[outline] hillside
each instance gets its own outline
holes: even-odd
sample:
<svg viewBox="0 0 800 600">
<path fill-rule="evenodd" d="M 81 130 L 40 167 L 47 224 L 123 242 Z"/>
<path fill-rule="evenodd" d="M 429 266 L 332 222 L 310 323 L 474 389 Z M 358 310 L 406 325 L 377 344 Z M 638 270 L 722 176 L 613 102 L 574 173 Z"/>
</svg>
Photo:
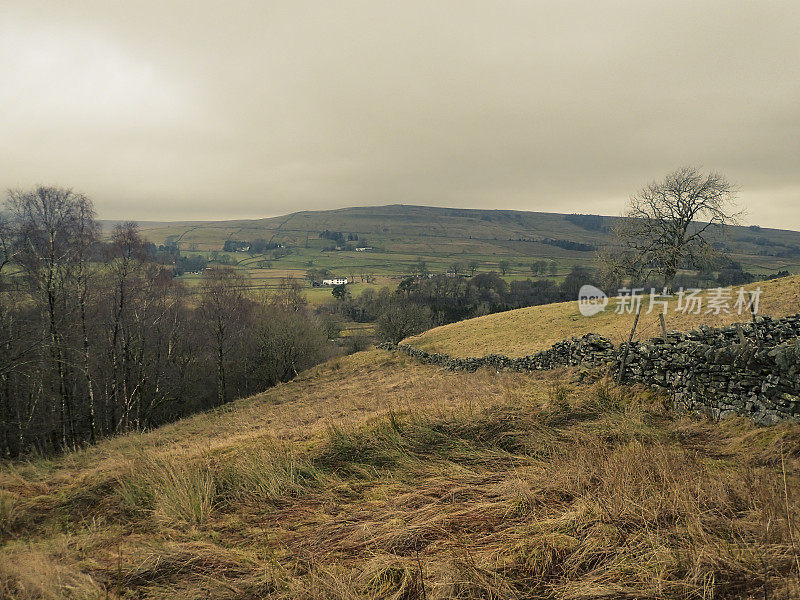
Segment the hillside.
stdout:
<svg viewBox="0 0 800 600">
<path fill-rule="evenodd" d="M 406 340 L 411 345 L 433 352 L 439 352 L 461 357 L 500 354 L 515 357 L 528 355 L 548 348 L 566 336 L 581 336 L 587 333 L 598 333 L 610 338 L 616 344 L 627 339 L 634 320 L 631 313 L 617 313 L 617 299 L 611 299 L 605 311 L 590 317 L 581 316 L 576 301 L 525 308 L 481 317 L 438 327 Z M 800 312 L 800 276 L 792 276 L 745 286 L 746 290 L 761 289 L 759 313 L 779 317 Z M 704 307 L 698 315 L 676 310 L 677 298 L 670 299 L 666 318 L 667 330 L 685 331 L 702 324 L 718 326 L 749 319 L 749 315 L 739 316 L 733 308 L 739 287 L 731 289 L 730 313 L 707 314 Z M 649 299 L 645 299 L 637 330 L 636 339 L 647 339 L 661 334 L 657 308 L 647 315 Z M 707 304 L 708 295 L 707 291 L 704 295 Z"/>
<path fill-rule="evenodd" d="M 668 398 L 640 388 L 620 388 L 605 380 L 579 380 L 568 370 L 532 374 L 447 372 L 390 352 L 371 350 L 326 363 L 268 391 L 148 433 L 125 435 L 61 457 L 0 466 L 0 597 L 17 600 L 39 598 L 216 598 L 442 599 L 447 598 L 785 598 L 800 595 L 798 546 L 800 515 L 800 425 L 787 423 L 763 429 L 737 418 L 718 423 L 672 412 Z M 798 279 L 774 283 L 774 310 L 791 311 Z M 570 335 L 576 323 L 557 305 L 549 308 L 550 335 Z M 481 318 L 459 324 L 465 339 L 479 341 Z"/>
<path fill-rule="evenodd" d="M 289 246 L 293 253 L 271 261 L 270 268 L 305 270 L 310 260 L 318 267 L 329 267 L 345 274 L 365 270 L 378 275 L 407 274 L 418 259 L 426 260 L 432 272 L 445 272 L 454 261 L 465 262 L 478 261 L 480 270 L 498 269 L 499 260 L 508 260 L 511 274 L 530 275 L 530 262 L 536 259 L 555 260 L 562 274 L 575 264 L 583 264 L 592 258 L 592 248 L 607 241 L 607 229 L 616 221 L 615 217 L 582 216 L 525 211 L 461 209 L 398 205 L 305 211 L 265 219 L 207 222 L 142 223 L 143 233 L 156 244 L 175 243 L 182 251 L 204 253 L 221 250 L 226 240 L 249 241 L 260 239 Z M 800 232 L 752 227 L 733 227 L 723 243 L 733 257 L 754 273 L 764 274 L 786 269 L 792 272 L 800 271 Z M 370 252 L 321 252 L 332 243 L 318 236 L 326 230 L 358 235 L 358 242 L 374 247 Z M 244 255 L 234 257 L 238 261 L 244 260 Z M 114 222 L 105 222 L 108 230 Z"/>
</svg>

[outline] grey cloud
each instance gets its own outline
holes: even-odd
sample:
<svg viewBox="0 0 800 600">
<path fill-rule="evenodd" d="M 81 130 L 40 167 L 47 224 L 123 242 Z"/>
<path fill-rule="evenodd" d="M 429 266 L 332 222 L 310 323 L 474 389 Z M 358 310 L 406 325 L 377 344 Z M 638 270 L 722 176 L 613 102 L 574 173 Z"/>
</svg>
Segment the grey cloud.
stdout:
<svg viewBox="0 0 800 600">
<path fill-rule="evenodd" d="M 722 171 L 742 188 L 741 197 L 754 223 L 800 229 L 800 76 L 800 3 L 658 2 L 239 2 L 140 2 L 115 5 L 100 2 L 22 2 L 2 8 L 6 43 L 0 43 L 0 77 L 15 84 L 12 92 L 0 92 L 0 184 L 6 187 L 45 181 L 71 185 L 92 195 L 102 216 L 148 219 L 265 216 L 294 210 L 396 202 L 495 208 L 619 213 L 629 193 L 681 164 L 696 164 Z M 45 99 L 61 89 L 67 92 L 61 100 Z M 37 39 L 49 40 L 43 48 L 30 46 Z"/>
</svg>

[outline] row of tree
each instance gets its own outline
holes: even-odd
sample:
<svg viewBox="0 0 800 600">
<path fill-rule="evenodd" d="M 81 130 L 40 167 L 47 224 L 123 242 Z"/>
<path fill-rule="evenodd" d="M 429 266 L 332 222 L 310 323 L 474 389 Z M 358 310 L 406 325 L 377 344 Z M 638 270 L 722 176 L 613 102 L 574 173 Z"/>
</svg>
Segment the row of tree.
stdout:
<svg viewBox="0 0 800 600">
<path fill-rule="evenodd" d="M 401 281 L 395 290 L 384 288 L 377 291 L 368 288 L 355 298 L 346 293 L 340 295 L 340 301 L 329 308 L 340 313 L 345 319 L 360 322 L 375 322 L 377 337 L 383 341 L 395 342 L 431 327 L 489 313 L 577 298 L 580 286 L 597 278 L 587 269 L 575 267 L 560 284 L 551 279 L 505 281 L 497 272 L 484 272 L 469 278 L 438 275 L 431 277 L 409 277 Z"/>
<path fill-rule="evenodd" d="M 292 296 L 291 285 L 272 297 L 258 301 L 247 295 L 245 282 L 234 270 L 224 267 L 206 269 L 200 288 L 189 289 L 173 276 L 173 268 L 155 259 L 150 245 L 143 239 L 135 222 L 116 225 L 108 239 L 103 239 L 89 199 L 70 190 L 40 186 L 32 191 L 10 191 L 0 223 L 0 445 L 4 456 L 16 456 L 31 449 L 47 452 L 70 448 L 116 433 L 143 429 L 265 389 L 330 355 L 323 324 Z"/>
<path fill-rule="evenodd" d="M 466 262 L 458 261 L 451 262 L 447 267 L 447 273 L 451 275 L 460 276 L 475 276 L 475 274 L 482 265 L 478 260 L 474 259 Z M 556 276 L 558 273 L 557 263 L 552 260 L 538 260 L 530 263 L 530 271 L 533 275 L 552 276 Z M 421 256 L 416 262 L 411 265 L 410 270 L 411 274 L 420 277 L 429 277 L 433 274 L 429 268 L 427 263 Z M 497 264 L 497 268 L 502 275 L 508 274 L 511 269 L 511 262 L 505 259 L 501 259 Z M 521 262 L 519 266 L 525 266 Z"/>
<path fill-rule="evenodd" d="M 508 282 L 495 272 L 481 273 L 471 278 L 455 277 L 439 275 L 427 278 L 411 277 L 402 280 L 395 291 L 385 287 L 378 291 L 366 289 L 358 297 L 351 297 L 345 285 L 333 290 L 340 301 L 328 308 L 339 312 L 347 320 L 376 323 L 376 337 L 382 341 L 396 342 L 432 327 L 490 313 L 543 304 L 576 300 L 582 285 L 591 284 L 604 290 L 609 296 L 616 295 L 623 283 L 646 289 L 662 289 L 663 281 L 657 277 L 639 280 L 621 280 L 604 278 L 598 268 L 574 267 L 559 284 L 552 279 L 527 279 Z M 753 281 L 754 277 L 743 270 L 738 263 L 727 261 L 719 271 L 701 271 L 691 274 L 683 273 L 672 278 L 671 284 L 685 288 L 742 285 Z M 771 277 L 786 276 L 789 272 L 780 272 Z"/>
</svg>

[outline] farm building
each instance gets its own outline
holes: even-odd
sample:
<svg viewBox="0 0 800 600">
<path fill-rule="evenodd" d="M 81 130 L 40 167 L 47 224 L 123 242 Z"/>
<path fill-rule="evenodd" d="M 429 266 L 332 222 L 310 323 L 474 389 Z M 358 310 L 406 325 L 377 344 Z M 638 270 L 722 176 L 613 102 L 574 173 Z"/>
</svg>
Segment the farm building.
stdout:
<svg viewBox="0 0 800 600">
<path fill-rule="evenodd" d="M 347 278 L 332 278 L 330 279 L 323 279 L 322 284 L 328 286 L 334 286 L 341 285 L 349 283 L 348 282 Z"/>
</svg>

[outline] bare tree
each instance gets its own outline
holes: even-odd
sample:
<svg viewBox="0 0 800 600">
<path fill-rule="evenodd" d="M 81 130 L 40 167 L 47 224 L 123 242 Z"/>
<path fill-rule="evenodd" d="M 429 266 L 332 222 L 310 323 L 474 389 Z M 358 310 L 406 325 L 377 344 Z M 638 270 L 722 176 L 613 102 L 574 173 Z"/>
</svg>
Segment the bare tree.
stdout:
<svg viewBox="0 0 800 600">
<path fill-rule="evenodd" d="M 508 260 L 503 260 L 499 261 L 498 266 L 500 270 L 502 275 L 506 275 L 510 267 L 510 264 Z"/>
<path fill-rule="evenodd" d="M 2 273 L 4 267 L 6 267 L 13 259 L 15 254 L 11 245 L 11 230 L 9 224 L 2 214 L 0 214 L 0 273 Z"/>
<path fill-rule="evenodd" d="M 303 291 L 301 283 L 296 279 L 290 275 L 290 276 L 282 278 L 276 291 L 268 297 L 268 303 L 286 311 L 298 312 L 304 309 L 308 303 Z"/>
<path fill-rule="evenodd" d="M 110 331 L 111 363 L 112 368 L 110 404 L 107 408 L 110 428 L 118 431 L 128 428 L 136 390 L 132 382 L 133 344 L 134 333 L 133 328 L 135 308 L 130 301 L 138 284 L 146 256 L 145 249 L 146 244 L 136 222 L 125 222 L 114 227 L 110 246 L 111 256 L 109 271 L 113 282 L 114 298 Z"/>
<path fill-rule="evenodd" d="M 262 307 L 254 325 L 256 342 L 254 367 L 258 370 L 260 379 L 265 386 L 288 380 L 297 375 L 302 370 L 320 361 L 325 354 L 327 337 L 320 322 L 304 310 L 296 311 L 275 305 L 267 305 Z"/>
<path fill-rule="evenodd" d="M 422 332 L 432 325 L 432 312 L 427 306 L 423 306 L 413 303 L 395 303 L 382 313 L 377 322 L 377 335 L 383 341 L 398 343 L 406 337 Z"/>
<path fill-rule="evenodd" d="M 69 312 L 70 288 L 74 280 L 77 253 L 75 240 L 80 206 L 88 203 L 84 197 L 67 188 L 39 186 L 31 191 L 9 190 L 7 203 L 15 228 L 16 245 L 19 249 L 16 259 L 19 263 L 46 316 L 47 330 L 52 367 L 57 375 L 54 379 L 53 393 L 59 400 L 60 445 L 64 449 L 75 441 L 71 386 L 68 385 L 68 345 L 66 339 L 69 327 Z"/>
<path fill-rule="evenodd" d="M 458 275 L 463 273 L 465 269 L 464 264 L 457 261 L 452 263 L 449 267 L 449 271 L 454 275 Z"/>
<path fill-rule="evenodd" d="M 209 333 L 213 344 L 217 370 L 217 398 L 220 405 L 225 403 L 227 399 L 226 363 L 239 329 L 249 311 L 250 304 L 244 294 L 245 281 L 243 277 L 231 267 L 218 267 L 206 271 L 202 286 L 201 299 L 198 309 L 203 325 Z"/>
<path fill-rule="evenodd" d="M 90 365 L 90 345 L 88 329 L 87 308 L 91 277 L 93 271 L 91 267 L 91 252 L 99 236 L 99 227 L 95 219 L 95 214 L 91 201 L 84 197 L 79 197 L 76 209 L 75 233 L 77 292 L 81 326 L 83 358 L 83 369 L 87 388 L 89 416 L 90 441 L 93 445 L 97 439 L 96 411 L 93 380 Z"/>
<path fill-rule="evenodd" d="M 601 271 L 607 280 L 619 280 L 629 277 L 640 281 L 656 275 L 661 277 L 666 288 L 670 287 L 679 269 L 684 268 L 699 269 L 709 264 L 717 254 L 711 242 L 713 234 L 736 222 L 740 214 L 734 211 L 737 188 L 716 172 L 704 173 L 693 167 L 684 167 L 667 175 L 663 181 L 652 182 L 630 198 L 628 207 L 620 223 L 613 228 L 614 242 L 599 253 Z"/>
</svg>

